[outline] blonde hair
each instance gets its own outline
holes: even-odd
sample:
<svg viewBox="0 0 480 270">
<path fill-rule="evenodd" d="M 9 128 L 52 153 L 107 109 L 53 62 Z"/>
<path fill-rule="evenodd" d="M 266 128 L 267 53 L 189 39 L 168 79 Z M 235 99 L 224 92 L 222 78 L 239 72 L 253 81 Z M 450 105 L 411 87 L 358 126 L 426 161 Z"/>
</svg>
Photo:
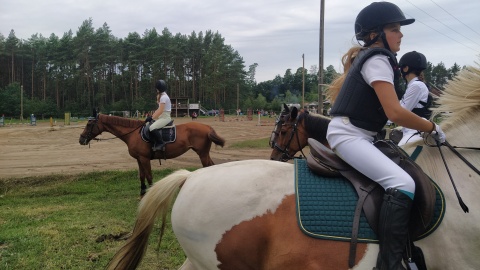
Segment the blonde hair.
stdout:
<svg viewBox="0 0 480 270">
<path fill-rule="evenodd" d="M 371 44 L 367 47 L 359 45 L 355 45 L 348 50 L 342 57 L 341 61 L 344 68 L 343 72 L 344 73 L 340 75 L 331 83 L 326 91 L 326 98 L 333 104 L 336 99 L 343 84 L 350 68 L 355 58 L 361 50 L 366 49 L 372 46 L 378 42 L 377 40 L 376 42 Z M 362 40 L 364 44 L 369 44 L 379 34 L 375 32 L 370 32 L 365 35 L 361 40 Z"/>
<path fill-rule="evenodd" d="M 353 62 L 353 61 L 358 54 L 360 50 L 364 49 L 364 47 L 359 46 L 355 46 L 351 48 L 342 56 L 342 60 L 341 61 L 344 68 L 343 72 L 344 73 L 340 75 L 331 83 L 326 91 L 326 95 L 327 99 L 330 99 L 330 102 L 333 103 L 337 97 L 340 90 L 344 82 L 350 68 Z"/>
</svg>

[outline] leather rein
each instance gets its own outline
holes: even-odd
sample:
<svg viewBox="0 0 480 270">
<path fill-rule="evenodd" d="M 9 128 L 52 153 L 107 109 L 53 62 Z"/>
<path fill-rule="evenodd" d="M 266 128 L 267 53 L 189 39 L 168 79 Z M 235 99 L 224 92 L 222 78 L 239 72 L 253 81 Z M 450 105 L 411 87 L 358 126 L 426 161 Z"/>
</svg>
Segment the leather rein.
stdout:
<svg viewBox="0 0 480 270">
<path fill-rule="evenodd" d="M 93 140 L 100 141 L 104 141 L 108 140 L 117 139 L 125 136 L 130 134 L 139 129 L 143 126 L 145 125 L 145 123 L 126 133 L 110 138 L 102 139 L 96 138 L 92 138 L 93 131 L 94 127 L 97 127 L 98 129 L 98 116 L 96 117 L 89 117 L 88 120 L 91 121 L 93 120 L 94 124 L 91 125 L 89 131 L 84 139 L 89 141 L 89 148 L 90 146 L 90 141 Z"/>
<path fill-rule="evenodd" d="M 475 150 L 480 150 L 480 148 L 472 147 L 460 147 L 449 145 L 451 144 L 447 141 L 443 142 L 445 143 L 440 143 L 439 141 L 435 140 L 436 141 L 436 145 L 438 148 L 442 159 L 452 184 L 458 200 L 461 207 L 464 212 L 466 213 L 470 212 L 468 207 L 463 201 L 457 189 L 450 171 L 440 146 L 444 145 L 446 146 L 458 157 L 468 166 L 475 172 L 479 175 L 480 175 L 480 170 L 477 168 L 471 163 L 462 155 L 454 148 L 461 148 Z M 426 144 L 432 147 L 436 147 L 434 145 L 430 145 L 425 141 Z"/>
</svg>

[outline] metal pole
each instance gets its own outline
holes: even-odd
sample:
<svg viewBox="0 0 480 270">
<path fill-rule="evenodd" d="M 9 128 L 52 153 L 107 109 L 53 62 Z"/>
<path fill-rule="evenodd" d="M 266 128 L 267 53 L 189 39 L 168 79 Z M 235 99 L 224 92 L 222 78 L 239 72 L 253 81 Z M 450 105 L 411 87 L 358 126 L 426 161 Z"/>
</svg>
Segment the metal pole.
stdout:
<svg viewBox="0 0 480 270">
<path fill-rule="evenodd" d="M 21 85 L 21 109 L 20 120 L 23 121 L 23 85 Z"/>
<path fill-rule="evenodd" d="M 319 48 L 319 64 L 318 85 L 318 112 L 319 114 L 323 114 L 323 93 L 324 75 L 323 68 L 324 62 L 323 64 L 324 58 L 324 7 L 325 5 L 324 0 L 321 0 L 320 11 L 320 27 Z"/>
<path fill-rule="evenodd" d="M 304 63 L 304 54 L 302 54 L 303 65 L 302 68 L 302 107 L 304 110 L 305 104 L 304 98 L 305 86 L 305 79 L 304 72 L 305 74 L 304 70 L 305 72 Z"/>
</svg>

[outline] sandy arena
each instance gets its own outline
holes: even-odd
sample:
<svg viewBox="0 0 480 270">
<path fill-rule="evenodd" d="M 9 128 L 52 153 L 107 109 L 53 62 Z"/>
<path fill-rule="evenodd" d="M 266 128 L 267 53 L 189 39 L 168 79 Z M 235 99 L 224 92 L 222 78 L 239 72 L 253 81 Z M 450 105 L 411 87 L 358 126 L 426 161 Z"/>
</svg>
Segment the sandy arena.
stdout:
<svg viewBox="0 0 480 270">
<path fill-rule="evenodd" d="M 83 146 L 79 144 L 79 137 L 86 125 L 86 121 L 79 121 L 66 125 L 57 122 L 52 127 L 49 122 L 45 123 L 37 122 L 36 126 L 24 124 L 7 124 L 0 128 L 0 178 L 36 176 L 40 175 L 61 174 L 75 174 L 83 172 L 110 170 L 126 170 L 137 169 L 137 163 L 128 153 L 126 144 L 118 139 L 91 142 L 90 146 Z M 245 116 L 241 121 L 235 117 L 226 116 L 224 122 L 219 121 L 218 117 L 199 118 L 195 120 L 212 126 L 226 141 L 225 147 L 212 146 L 210 154 L 215 164 L 238 160 L 263 158 L 261 159 L 270 159 L 271 148 L 259 149 L 233 149 L 229 147 L 236 142 L 269 137 L 273 129 L 275 119 L 269 118 L 260 122 L 255 118 L 251 121 L 247 121 Z M 176 159 L 162 160 L 160 166 L 158 160 L 152 160 L 152 169 L 202 167 L 197 154 L 191 150 Z M 186 123 L 193 120 L 187 117 L 174 119 L 176 124 Z M 106 132 L 97 137 L 105 139 L 115 137 L 111 134 Z"/>
</svg>

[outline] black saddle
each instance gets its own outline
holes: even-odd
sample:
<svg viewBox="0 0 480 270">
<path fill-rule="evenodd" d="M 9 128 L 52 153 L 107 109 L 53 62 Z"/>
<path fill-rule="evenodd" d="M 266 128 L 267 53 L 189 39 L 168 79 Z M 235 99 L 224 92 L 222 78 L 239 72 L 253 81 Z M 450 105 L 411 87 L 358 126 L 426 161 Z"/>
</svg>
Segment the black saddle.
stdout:
<svg viewBox="0 0 480 270">
<path fill-rule="evenodd" d="M 164 127 L 160 129 L 162 136 L 163 141 L 166 143 L 170 143 L 175 141 L 176 139 L 176 127 L 177 126 L 173 125 L 174 120 L 172 120 Z M 154 121 L 150 122 L 152 123 L 148 123 L 144 126 L 141 128 L 140 133 L 142 140 L 143 140 L 148 143 L 153 142 L 153 137 L 154 135 L 150 132 L 149 128 L 150 126 Z"/>
</svg>

